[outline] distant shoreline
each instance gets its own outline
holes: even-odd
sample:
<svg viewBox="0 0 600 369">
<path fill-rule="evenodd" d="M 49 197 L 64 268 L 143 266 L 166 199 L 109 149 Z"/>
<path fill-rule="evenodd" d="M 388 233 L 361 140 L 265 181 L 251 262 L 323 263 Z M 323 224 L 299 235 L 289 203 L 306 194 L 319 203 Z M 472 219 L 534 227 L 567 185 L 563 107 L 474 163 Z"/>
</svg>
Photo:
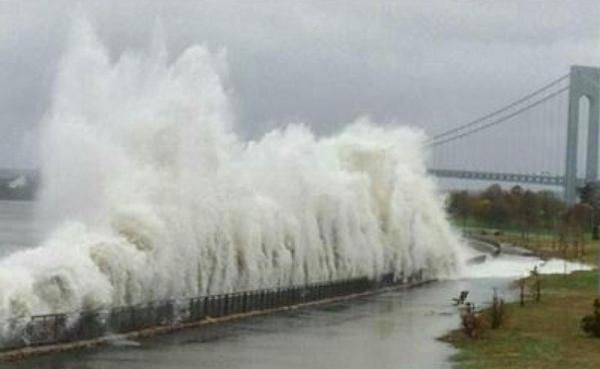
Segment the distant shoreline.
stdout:
<svg viewBox="0 0 600 369">
<path fill-rule="evenodd" d="M 40 181 L 39 180 L 40 176 L 38 170 L 26 169 L 4 169 L 0 168 L 0 200 L 17 201 L 34 201 L 38 190 Z"/>
<path fill-rule="evenodd" d="M 36 200 L 36 198 L 35 197 L 29 198 L 4 198 L 0 197 L 0 202 L 35 202 Z"/>
</svg>

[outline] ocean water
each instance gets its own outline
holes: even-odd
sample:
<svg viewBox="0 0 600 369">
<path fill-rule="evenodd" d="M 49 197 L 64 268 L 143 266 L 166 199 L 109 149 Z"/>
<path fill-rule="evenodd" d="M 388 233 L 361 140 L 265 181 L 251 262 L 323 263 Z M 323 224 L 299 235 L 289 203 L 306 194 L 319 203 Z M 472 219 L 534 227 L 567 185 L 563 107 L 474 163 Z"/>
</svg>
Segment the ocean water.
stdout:
<svg viewBox="0 0 600 369">
<path fill-rule="evenodd" d="M 33 247 L 40 243 L 42 239 L 42 229 L 37 222 L 35 214 L 35 203 L 26 201 L 0 201 L 0 258 L 5 257 L 13 252 Z"/>
</svg>

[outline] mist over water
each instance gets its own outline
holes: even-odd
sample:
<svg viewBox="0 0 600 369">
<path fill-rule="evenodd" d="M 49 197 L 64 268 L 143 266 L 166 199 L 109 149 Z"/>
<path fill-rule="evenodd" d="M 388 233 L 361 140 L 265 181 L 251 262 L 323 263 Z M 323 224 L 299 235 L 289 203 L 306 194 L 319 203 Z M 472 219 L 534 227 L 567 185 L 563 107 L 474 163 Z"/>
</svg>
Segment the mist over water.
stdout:
<svg viewBox="0 0 600 369">
<path fill-rule="evenodd" d="M 440 198 L 431 179 L 427 177 L 422 149 L 423 133 L 405 127 L 381 128 L 362 118 L 334 137 L 318 138 L 304 125 L 288 125 L 252 142 L 243 142 L 234 134 L 235 119 L 223 80 L 226 76 L 225 53 L 213 53 L 201 46 L 192 46 L 175 58 L 169 57 L 158 35 L 149 51 L 128 51 L 119 56 L 110 56 L 86 22 L 78 22 L 56 78 L 52 107 L 45 118 L 42 145 L 44 187 L 40 195 L 40 218 L 52 220 L 52 232 L 39 247 L 12 254 L 0 261 L 0 318 L 123 305 L 164 298 L 182 297 L 347 278 L 392 272 L 406 276 L 423 268 L 428 276 L 448 276 L 460 269 L 460 243 L 446 220 Z"/>
</svg>

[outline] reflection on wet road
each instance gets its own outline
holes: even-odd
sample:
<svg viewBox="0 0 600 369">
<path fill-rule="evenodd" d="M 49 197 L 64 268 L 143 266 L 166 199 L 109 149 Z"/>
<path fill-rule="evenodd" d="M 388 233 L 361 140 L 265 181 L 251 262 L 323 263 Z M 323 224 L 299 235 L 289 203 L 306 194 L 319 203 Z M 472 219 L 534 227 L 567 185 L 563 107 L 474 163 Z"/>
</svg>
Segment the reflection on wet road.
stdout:
<svg viewBox="0 0 600 369">
<path fill-rule="evenodd" d="M 229 368 L 269 369 L 292 368 L 330 369 L 387 368 L 450 368 L 449 358 L 454 352 L 450 346 L 434 339 L 458 325 L 457 308 L 451 305 L 451 299 L 464 289 L 471 290 L 470 300 L 480 304 L 490 300 L 493 286 L 504 292 L 509 283 L 509 279 L 476 279 L 472 280 L 438 282 L 417 289 L 388 292 L 369 297 L 313 308 L 248 319 L 236 322 L 202 328 L 136 342 L 118 342 L 109 347 L 81 352 L 38 358 L 9 366 L 11 368 L 88 369 Z"/>
</svg>

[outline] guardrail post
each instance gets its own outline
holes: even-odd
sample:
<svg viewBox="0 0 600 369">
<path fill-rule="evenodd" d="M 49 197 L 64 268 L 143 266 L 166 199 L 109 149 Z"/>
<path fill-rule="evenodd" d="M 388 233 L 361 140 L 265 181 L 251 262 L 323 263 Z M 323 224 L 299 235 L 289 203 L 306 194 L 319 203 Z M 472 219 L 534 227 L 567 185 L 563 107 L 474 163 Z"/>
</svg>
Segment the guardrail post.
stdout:
<svg viewBox="0 0 600 369">
<path fill-rule="evenodd" d="M 170 326 L 171 325 L 175 322 L 176 317 L 175 316 L 175 307 L 176 301 L 174 300 L 168 300 L 167 303 L 167 312 L 166 310 L 167 316 L 167 322 Z"/>
<path fill-rule="evenodd" d="M 206 296 L 205 298 L 206 308 L 206 312 L 207 316 L 213 317 L 214 313 L 213 300 L 214 300 L 213 296 Z"/>
<path fill-rule="evenodd" d="M 225 316 L 229 315 L 230 311 L 230 294 L 225 294 L 223 297 L 223 316 Z"/>
<path fill-rule="evenodd" d="M 283 289 L 280 287 L 278 287 L 275 292 L 276 300 L 276 302 L 275 307 L 278 308 L 282 307 L 283 293 Z"/>
<path fill-rule="evenodd" d="M 231 305 L 230 310 L 230 314 L 236 314 L 238 313 L 239 303 L 239 295 L 238 293 L 234 293 L 231 297 L 232 297 L 230 305 Z"/>
<path fill-rule="evenodd" d="M 218 295 L 216 298 L 216 305 L 217 309 L 215 314 L 217 317 L 221 317 L 223 314 L 223 295 Z"/>
<path fill-rule="evenodd" d="M 135 310 L 133 306 L 129 306 L 131 307 L 128 307 L 129 317 L 129 323 L 127 326 L 129 327 L 126 329 L 135 329 L 136 327 L 136 317 Z"/>
<path fill-rule="evenodd" d="M 194 298 L 190 298 L 188 301 L 189 307 L 188 305 L 189 312 L 188 316 L 188 320 L 192 322 L 198 320 L 197 300 Z"/>
</svg>

